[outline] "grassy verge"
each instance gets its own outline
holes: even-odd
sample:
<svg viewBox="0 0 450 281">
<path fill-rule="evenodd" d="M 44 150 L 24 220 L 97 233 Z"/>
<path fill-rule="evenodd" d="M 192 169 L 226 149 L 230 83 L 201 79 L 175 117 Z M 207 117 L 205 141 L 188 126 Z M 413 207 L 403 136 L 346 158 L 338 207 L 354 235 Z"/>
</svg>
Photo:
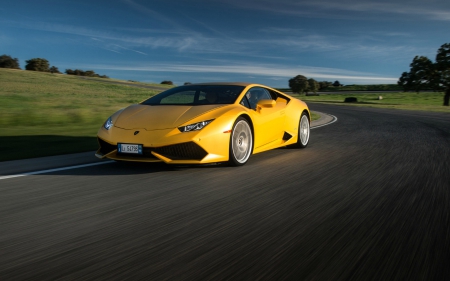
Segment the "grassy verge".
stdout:
<svg viewBox="0 0 450 281">
<path fill-rule="evenodd" d="M 95 137 L 98 129 L 105 120 L 114 112 L 130 104 L 139 102 L 160 91 L 103 82 L 84 79 L 74 76 L 6 69 L 0 69 L 0 161 L 79 152 L 93 150 L 97 148 Z M 160 88 L 160 84 L 154 84 Z"/>
<path fill-rule="evenodd" d="M 311 121 L 314 121 L 320 119 L 320 115 L 312 111 L 311 112 Z"/>
<path fill-rule="evenodd" d="M 361 106 L 383 108 L 388 108 L 410 110 L 435 111 L 436 112 L 446 112 L 450 113 L 450 108 L 442 105 L 444 94 L 441 92 L 424 92 L 418 93 L 406 92 L 408 93 L 400 92 L 396 92 L 392 93 L 382 93 L 372 94 L 368 93 L 358 94 L 321 94 L 318 96 L 292 95 L 306 102 L 317 102 L 334 104 L 339 105 L 344 105 Z M 353 103 L 343 103 L 346 97 L 357 97 L 357 102 Z M 383 96 L 380 101 L 379 96 Z"/>
</svg>

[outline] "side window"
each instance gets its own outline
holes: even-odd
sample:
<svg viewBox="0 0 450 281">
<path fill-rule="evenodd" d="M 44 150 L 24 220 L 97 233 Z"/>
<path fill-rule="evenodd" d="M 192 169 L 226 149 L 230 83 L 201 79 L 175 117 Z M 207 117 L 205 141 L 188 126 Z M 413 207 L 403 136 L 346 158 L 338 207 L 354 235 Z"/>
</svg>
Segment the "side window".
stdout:
<svg viewBox="0 0 450 281">
<path fill-rule="evenodd" d="M 198 96 L 198 100 L 201 104 L 202 103 L 206 102 L 206 93 L 202 91 L 201 90 Z"/>
<path fill-rule="evenodd" d="M 261 88 L 262 92 L 263 92 L 260 99 L 258 100 L 267 99 L 273 99 L 268 90 L 267 90 L 263 88 Z"/>
<path fill-rule="evenodd" d="M 251 88 L 246 94 L 245 96 L 248 100 L 248 102 L 250 106 L 250 108 L 256 110 L 256 106 L 259 100 L 268 99 L 272 99 L 271 95 L 269 93 L 266 89 L 258 87 L 254 87 L 256 88 Z"/>
<path fill-rule="evenodd" d="M 272 99 L 277 101 L 277 103 L 280 102 L 288 104 L 290 100 L 290 99 L 283 95 L 271 90 L 268 90 L 272 98 Z"/>
<path fill-rule="evenodd" d="M 269 93 L 270 95 L 273 100 L 277 100 L 278 96 L 277 93 L 274 92 L 269 90 Z"/>
<path fill-rule="evenodd" d="M 240 104 L 243 105 L 243 106 L 248 108 L 251 109 L 251 106 L 247 98 L 247 96 L 244 96 L 241 101 Z"/>
</svg>

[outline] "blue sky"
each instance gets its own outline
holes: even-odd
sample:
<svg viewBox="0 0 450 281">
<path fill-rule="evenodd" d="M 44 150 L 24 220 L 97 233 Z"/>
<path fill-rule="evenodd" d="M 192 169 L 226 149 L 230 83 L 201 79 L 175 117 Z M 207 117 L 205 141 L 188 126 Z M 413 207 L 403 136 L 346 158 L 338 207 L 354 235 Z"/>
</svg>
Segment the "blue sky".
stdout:
<svg viewBox="0 0 450 281">
<path fill-rule="evenodd" d="M 93 70 L 97 73 L 119 79 L 158 83 L 169 79 L 179 86 L 185 82 L 238 81 L 261 83 L 274 87 L 287 87 L 289 79 L 299 74 L 321 81 L 339 81 L 344 84 L 368 84 L 395 83 L 403 71 L 408 71 L 410 63 L 415 55 L 425 55 L 434 61 L 437 49 L 443 44 L 450 42 L 450 0 L 436 1 L 399 0 L 383 1 L 349 0 L 344 1 L 322 0 L 306 1 L 296 0 L 150 0 L 71 1 L 65 0 L 17 0 L 4 2 L 0 6 L 0 54 L 6 54 L 19 59 L 21 68 L 25 67 L 25 60 L 38 57 L 46 59 L 63 72 L 67 69 Z"/>
</svg>

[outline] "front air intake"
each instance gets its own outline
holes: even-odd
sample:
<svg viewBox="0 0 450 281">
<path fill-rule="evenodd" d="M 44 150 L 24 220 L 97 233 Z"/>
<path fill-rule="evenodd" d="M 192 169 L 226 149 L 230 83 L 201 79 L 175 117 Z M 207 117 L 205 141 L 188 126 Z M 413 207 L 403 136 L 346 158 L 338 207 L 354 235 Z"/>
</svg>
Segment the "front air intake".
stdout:
<svg viewBox="0 0 450 281">
<path fill-rule="evenodd" d="M 154 148 L 152 150 L 157 153 L 163 156 L 173 160 L 201 160 L 207 155 L 206 151 L 194 142 L 188 142 L 184 143 L 166 146 Z"/>
<path fill-rule="evenodd" d="M 108 154 L 113 151 L 117 149 L 117 146 L 115 145 L 110 144 L 107 142 L 99 138 L 97 138 L 98 142 L 100 146 L 100 152 L 104 155 Z"/>
</svg>

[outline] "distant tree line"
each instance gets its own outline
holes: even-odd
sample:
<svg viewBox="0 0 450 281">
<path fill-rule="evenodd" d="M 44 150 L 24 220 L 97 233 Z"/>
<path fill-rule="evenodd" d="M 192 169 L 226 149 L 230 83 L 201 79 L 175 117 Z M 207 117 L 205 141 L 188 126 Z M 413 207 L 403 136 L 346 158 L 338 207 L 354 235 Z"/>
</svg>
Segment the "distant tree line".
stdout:
<svg viewBox="0 0 450 281">
<path fill-rule="evenodd" d="M 403 72 L 398 81 L 398 85 L 402 87 L 404 91 L 415 91 L 418 93 L 422 90 L 445 91 L 444 100 L 444 106 L 449 106 L 450 94 L 450 43 L 444 44 L 438 49 L 435 62 L 433 62 L 425 56 L 415 56 L 410 66 L 410 72 Z"/>
<path fill-rule="evenodd" d="M 92 70 L 83 71 L 83 70 L 76 69 L 74 70 L 70 69 L 66 69 L 65 72 L 66 74 L 71 75 L 83 76 L 90 77 L 108 78 L 109 78 L 108 76 L 104 75 L 100 75 L 96 73 Z"/>
<path fill-rule="evenodd" d="M 292 91 L 292 92 L 300 94 L 306 93 L 307 94 L 310 92 L 316 93 L 320 90 L 324 90 L 331 87 L 332 85 L 333 87 L 337 87 L 344 86 L 338 81 L 333 82 L 325 81 L 321 81 L 319 82 L 312 78 L 308 79 L 308 78 L 302 75 L 297 75 L 289 80 L 289 86 Z"/>
<path fill-rule="evenodd" d="M 26 61 L 25 70 L 37 71 L 42 72 L 47 72 L 61 74 L 60 70 L 55 66 L 50 66 L 49 60 L 42 58 L 33 58 Z M 10 56 L 5 54 L 0 57 L 0 68 L 20 69 L 19 62 L 17 58 L 13 58 Z M 110 78 L 105 75 L 100 75 L 96 73 L 92 70 L 85 71 L 77 69 L 73 70 L 69 69 L 66 69 L 65 73 L 71 75 L 86 76 L 91 77 Z"/>
</svg>

